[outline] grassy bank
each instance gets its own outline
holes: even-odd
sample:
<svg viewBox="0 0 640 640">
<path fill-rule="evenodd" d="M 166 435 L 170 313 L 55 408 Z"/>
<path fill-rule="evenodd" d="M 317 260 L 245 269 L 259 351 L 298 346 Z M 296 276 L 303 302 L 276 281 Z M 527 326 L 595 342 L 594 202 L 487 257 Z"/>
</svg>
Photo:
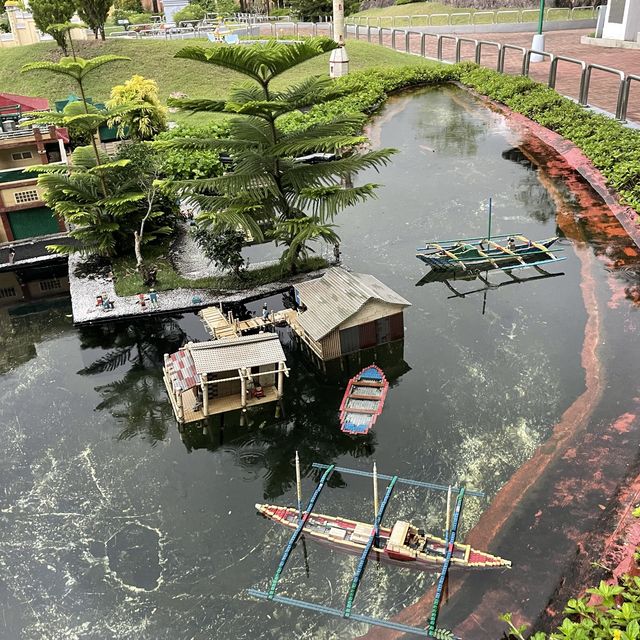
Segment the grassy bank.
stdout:
<svg viewBox="0 0 640 640">
<path fill-rule="evenodd" d="M 107 66 L 98 74 L 87 79 L 88 94 L 95 99 L 103 100 L 108 98 L 112 85 L 120 84 L 135 74 L 156 80 L 159 87 L 160 98 L 165 101 L 172 92 L 184 92 L 190 97 L 224 99 L 231 84 L 243 78 L 234 72 L 193 61 L 173 58 L 174 54 L 186 45 L 208 45 L 208 40 L 169 41 L 151 40 L 108 40 L 104 42 L 91 40 L 76 43 L 77 54 L 87 58 L 105 54 L 129 56 L 132 60 Z M 36 72 L 21 74 L 20 69 L 26 63 L 44 60 L 58 60 L 61 54 L 54 43 L 40 43 L 28 46 L 0 49 L 0 91 L 47 98 L 51 101 L 65 97 L 76 89 L 72 81 L 67 81 L 59 76 Z M 350 58 L 350 69 L 354 71 L 375 67 L 393 67 L 419 64 L 423 61 L 416 57 L 394 51 L 364 42 L 350 41 L 347 47 Z M 311 60 L 282 75 L 276 83 L 276 88 L 281 88 L 311 75 L 328 73 L 329 53 Z"/>
<path fill-rule="evenodd" d="M 188 279 L 177 273 L 167 258 L 159 256 L 151 260 L 158 270 L 157 282 L 154 286 L 155 291 L 165 291 L 182 288 L 193 289 L 205 289 L 222 291 L 245 290 L 250 289 L 279 280 L 292 274 L 284 273 L 280 264 L 276 264 L 244 273 L 241 277 L 231 274 L 219 277 L 209 277 L 194 279 Z M 135 260 L 131 258 L 121 258 L 113 262 L 113 270 L 115 282 L 115 291 L 118 296 L 130 296 L 149 291 L 149 287 L 145 286 L 140 275 L 135 268 Z M 298 273 L 305 273 L 328 267 L 327 261 L 319 257 L 312 257 L 298 265 Z"/>
<path fill-rule="evenodd" d="M 472 18 L 475 24 L 491 24 L 493 20 L 492 11 L 504 11 L 496 21 L 500 23 L 510 23 L 522 21 L 531 22 L 537 21 L 539 9 L 533 3 L 531 7 L 522 9 L 523 13 L 521 17 L 516 8 L 498 7 L 488 10 L 484 10 L 467 7 L 454 7 L 437 2 L 412 2 L 403 4 L 395 4 L 388 7 L 366 9 L 349 17 L 373 17 L 382 19 L 382 26 L 390 26 L 391 18 L 395 16 L 435 16 L 430 23 L 434 26 L 449 24 L 449 15 L 451 15 L 451 24 L 469 24 Z M 546 11 L 545 20 L 566 20 L 569 16 L 569 10 L 554 9 L 552 12 Z M 592 10 L 576 11 L 574 17 L 582 19 L 593 17 Z M 429 23 L 427 19 L 417 18 L 411 21 L 413 26 L 425 25 Z M 397 20 L 395 26 L 406 26 L 408 21 Z M 481 15 L 474 16 L 477 12 Z"/>
</svg>

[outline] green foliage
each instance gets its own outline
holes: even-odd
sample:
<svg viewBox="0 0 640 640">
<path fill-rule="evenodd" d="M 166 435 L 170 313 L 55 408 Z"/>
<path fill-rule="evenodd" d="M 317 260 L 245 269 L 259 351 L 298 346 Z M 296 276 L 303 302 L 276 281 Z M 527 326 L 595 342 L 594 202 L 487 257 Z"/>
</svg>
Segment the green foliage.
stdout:
<svg viewBox="0 0 640 640">
<path fill-rule="evenodd" d="M 112 0 L 76 0 L 77 4 L 77 10 L 80 17 L 94 33 L 96 39 L 100 36 L 102 40 L 105 40 L 105 24 L 112 4 Z"/>
<path fill-rule="evenodd" d="M 610 118 L 590 112 L 545 86 L 522 77 L 502 75 L 487 69 L 481 69 L 472 64 L 459 65 L 460 80 L 480 93 L 505 104 L 509 107 L 557 133 L 576 144 L 602 173 L 611 187 L 619 193 L 622 202 L 640 212 L 640 131 L 627 128 Z"/>
<path fill-rule="evenodd" d="M 211 149 L 186 149 L 172 146 L 163 150 L 163 154 L 167 175 L 177 180 L 192 180 L 207 177 L 218 176 L 222 174 L 222 165 L 219 158 L 219 152 Z M 182 139 L 187 140 L 199 140 L 225 138 L 229 133 L 229 128 L 227 123 L 223 121 L 217 121 L 201 127 L 191 127 L 183 125 L 165 132 L 157 136 L 156 140 L 160 142 Z"/>
<path fill-rule="evenodd" d="M 313 106 L 308 111 L 291 113 L 281 119 L 280 125 L 283 131 L 289 132 L 299 130 L 318 123 L 328 123 L 334 118 L 346 113 L 372 114 L 387 99 L 388 95 L 403 89 L 420 86 L 440 84 L 457 79 L 457 70 L 452 66 L 426 64 L 422 65 L 388 68 L 377 68 L 351 73 L 338 79 L 335 83 L 337 90 L 345 95 L 334 100 Z M 360 125 L 355 125 L 354 131 L 360 130 Z"/>
<path fill-rule="evenodd" d="M 119 11 L 122 12 L 141 13 L 143 9 L 142 8 L 141 0 L 116 0 L 113 4 L 114 8 L 114 13 Z"/>
<path fill-rule="evenodd" d="M 290 10 L 296 14 L 302 20 L 316 20 L 320 17 L 327 17 L 332 15 L 332 0 L 291 0 L 290 5 Z M 350 15 L 358 11 L 360 7 L 360 0 L 345 0 L 344 5 L 345 15 Z"/>
<path fill-rule="evenodd" d="M 30 10 L 37 28 L 42 32 L 50 34 L 55 40 L 62 50 L 64 55 L 67 55 L 67 33 L 63 30 L 51 28 L 51 26 L 69 22 L 75 12 L 76 8 L 73 0 L 32 0 L 29 4 Z"/>
<path fill-rule="evenodd" d="M 230 229 L 225 229 L 218 231 L 214 231 L 209 228 L 197 225 L 192 230 L 196 242 L 200 247 L 203 253 L 210 261 L 215 263 L 218 267 L 226 271 L 232 271 L 236 276 L 240 276 L 245 269 L 245 263 L 242 254 L 242 249 L 245 243 L 245 236 L 243 232 Z"/>
<path fill-rule="evenodd" d="M 597 588 L 586 589 L 588 593 L 596 597 L 596 604 L 590 604 L 590 598 L 570 599 L 564 611 L 567 616 L 555 632 L 548 636 L 549 640 L 587 640 L 592 637 L 601 640 L 638 640 L 640 636 L 640 578 L 633 576 L 623 576 L 620 584 L 609 584 L 602 580 Z M 508 624 L 510 637 L 524 640 L 526 626 L 517 627 L 513 624 L 511 614 L 505 614 L 499 617 Z M 529 638 L 535 640 L 546 640 L 547 636 L 541 632 L 537 632 Z"/>
<path fill-rule="evenodd" d="M 174 181 L 173 189 L 201 205 L 200 223 L 211 227 L 213 231 L 242 229 L 257 241 L 269 236 L 286 247 L 281 260 L 287 267 L 294 270 L 300 259 L 308 256 L 308 242 L 320 238 L 333 243 L 338 239 L 331 223 L 337 213 L 372 196 L 377 185 L 346 186 L 354 174 L 365 168 L 378 168 L 386 163 L 392 151 L 356 152 L 354 148 L 367 140 L 358 134 L 364 118 L 358 114 L 342 114 L 302 128 L 285 130 L 279 123 L 289 114 L 330 101 L 346 93 L 325 77 L 310 76 L 282 91 L 275 91 L 271 85 L 273 80 L 296 66 L 336 47 L 334 42 L 326 38 L 317 38 L 286 46 L 273 41 L 265 45 L 241 47 L 187 47 L 178 53 L 178 57 L 202 61 L 239 72 L 254 81 L 234 87 L 228 101 L 188 99 L 169 101 L 173 105 L 195 112 L 225 113 L 236 116 L 229 121 L 226 138 L 190 139 L 180 138 L 157 143 L 162 148 L 178 148 L 188 151 L 226 152 L 234 164 L 229 173 L 187 181 Z M 337 159 L 314 165 L 297 162 L 296 157 L 316 152 L 326 152 L 343 155 Z"/>
<path fill-rule="evenodd" d="M 110 100 L 106 103 L 108 108 L 115 109 L 135 102 L 138 106 L 124 115 L 115 118 L 109 122 L 109 126 L 118 126 L 118 136 L 124 138 L 126 133 L 133 140 L 140 141 L 153 139 L 156 135 L 167 129 L 167 111 L 158 98 L 158 86 L 154 80 L 146 79 L 139 75 L 135 75 L 122 85 L 118 85 L 112 88 Z"/>
<path fill-rule="evenodd" d="M 183 21 L 190 21 L 197 22 L 203 19 L 205 15 L 205 9 L 198 4 L 191 3 L 174 14 L 174 20 L 177 24 Z"/>
</svg>

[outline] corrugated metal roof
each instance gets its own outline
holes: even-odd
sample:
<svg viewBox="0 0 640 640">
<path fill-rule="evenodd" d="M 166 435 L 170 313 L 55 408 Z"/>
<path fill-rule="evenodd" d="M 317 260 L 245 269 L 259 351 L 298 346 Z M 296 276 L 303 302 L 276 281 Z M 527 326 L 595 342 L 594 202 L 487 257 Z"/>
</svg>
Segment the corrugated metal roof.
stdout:
<svg viewBox="0 0 640 640">
<path fill-rule="evenodd" d="M 309 335 L 316 341 L 321 339 L 357 312 L 370 300 L 377 300 L 387 303 L 400 305 L 404 308 L 412 304 L 370 274 L 351 273 L 341 268 L 331 268 L 321 278 L 296 285 L 301 301 L 308 309 L 298 316 L 298 322 Z"/>
<path fill-rule="evenodd" d="M 234 339 L 193 343 L 187 345 L 193 359 L 197 373 L 214 373 L 277 363 L 287 361 L 277 334 L 269 333 L 241 337 Z"/>
</svg>

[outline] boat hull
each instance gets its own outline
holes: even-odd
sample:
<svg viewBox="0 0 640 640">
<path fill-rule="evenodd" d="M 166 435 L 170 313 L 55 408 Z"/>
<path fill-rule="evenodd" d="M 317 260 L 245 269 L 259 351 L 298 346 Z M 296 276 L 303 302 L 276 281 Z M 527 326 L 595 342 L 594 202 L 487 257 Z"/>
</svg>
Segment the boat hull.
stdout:
<svg viewBox="0 0 640 640">
<path fill-rule="evenodd" d="M 311 513 L 307 518 L 303 530 L 305 537 L 338 550 L 356 555 L 361 555 L 372 532 L 372 525 L 339 517 Z M 431 571 L 440 566 L 444 560 L 448 542 L 435 536 L 428 536 L 428 552 L 409 555 L 386 549 L 392 530 L 381 526 L 379 534 L 379 544 L 372 547 L 369 557 L 386 563 L 422 571 Z M 450 566 L 470 569 L 509 568 L 510 562 L 496 556 L 473 549 L 465 544 L 455 543 Z M 256 508 L 261 515 L 290 529 L 295 529 L 299 522 L 297 509 L 270 505 L 256 504 Z"/>
</svg>

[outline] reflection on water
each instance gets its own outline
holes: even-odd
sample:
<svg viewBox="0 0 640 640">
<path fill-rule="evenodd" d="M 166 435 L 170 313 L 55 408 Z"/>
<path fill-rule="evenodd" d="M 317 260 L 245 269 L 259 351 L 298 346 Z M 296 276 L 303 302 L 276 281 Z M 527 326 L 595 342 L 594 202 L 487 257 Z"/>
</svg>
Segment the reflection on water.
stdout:
<svg viewBox="0 0 640 640">
<path fill-rule="evenodd" d="M 529 140 L 522 156 L 518 137 L 495 115 L 458 90 L 438 89 L 391 101 L 373 138 L 402 151 L 380 175 L 361 175 L 356 180 L 383 182 L 378 199 L 346 212 L 341 220 L 343 261 L 354 270 L 373 274 L 414 304 L 405 314 L 405 341 L 328 364 L 326 373 L 315 368 L 281 329 L 291 373 L 281 408 L 269 405 L 250 411 L 242 423 L 238 413 L 178 432 L 162 385 L 162 358 L 188 341 L 208 338 L 195 314 L 73 329 L 64 308 L 29 317 L 2 316 L 0 336 L 0 417 L 4 446 L 0 458 L 1 573 L 12 578 L 0 586 L 0 638 L 221 638 L 349 638 L 366 628 L 249 600 L 242 593 L 248 586 L 263 588 L 272 573 L 288 533 L 255 515 L 253 505 L 266 499 L 281 504 L 295 504 L 293 452 L 300 451 L 307 498 L 319 474 L 310 465 L 320 462 L 370 469 L 375 459 L 380 471 L 447 484 L 462 482 L 485 491 L 488 499 L 468 501 L 460 530 L 468 531 L 512 474 L 546 440 L 564 412 L 586 388 L 581 356 L 587 317 L 581 293 L 581 264 L 573 249 L 594 251 L 594 285 L 605 324 L 616 328 L 599 347 L 622 381 L 633 371 L 634 318 L 628 301 L 638 290 L 638 260 L 618 226 L 592 204 L 562 186 L 569 177 L 552 173 Z M 518 274 L 522 286 L 509 286 L 491 273 L 487 291 L 475 281 L 442 283 L 415 287 L 426 271 L 413 254 L 426 238 L 484 235 L 487 224 L 486 201 L 494 197 L 494 233 L 521 232 L 532 239 L 562 234 L 566 256 L 561 275 Z M 342 608 L 356 560 L 309 544 L 296 549 L 282 580 L 282 593 Z M 382 366 L 391 384 L 383 412 L 369 437 L 351 437 L 339 431 L 338 410 L 347 379 L 372 361 Z M 411 604 L 433 583 L 433 575 L 371 565 L 359 590 L 356 611 L 389 618 Z M 514 542 L 503 555 L 513 560 L 530 608 L 543 607 L 554 585 L 545 552 L 553 542 L 532 537 L 524 551 Z M 318 511 L 367 521 L 373 512 L 370 482 L 336 474 L 318 502 Z M 392 498 L 384 523 L 404 518 L 436 533 L 444 527 L 444 497 L 404 487 Z M 623 384 L 611 384 L 590 429 L 624 409 Z M 542 577 L 535 594 L 525 586 L 536 556 Z M 487 584 L 461 595 L 469 611 Z M 561 529 L 569 506 L 553 512 Z M 261 300 L 235 312 L 260 312 Z M 444 623 L 460 623 L 445 606 Z M 268 308 L 281 307 L 281 298 L 272 298 Z"/>
</svg>

